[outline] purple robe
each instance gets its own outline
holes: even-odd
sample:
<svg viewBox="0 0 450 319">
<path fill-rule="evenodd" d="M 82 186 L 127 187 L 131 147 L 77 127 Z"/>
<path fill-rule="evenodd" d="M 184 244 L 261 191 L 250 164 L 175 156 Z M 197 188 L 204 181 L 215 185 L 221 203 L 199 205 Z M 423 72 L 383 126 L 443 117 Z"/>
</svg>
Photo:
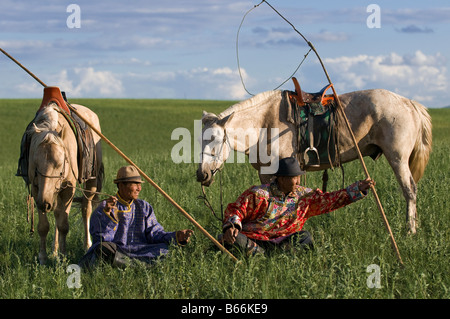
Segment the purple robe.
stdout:
<svg viewBox="0 0 450 319">
<path fill-rule="evenodd" d="M 177 243 L 176 238 L 176 232 L 166 232 L 157 220 L 152 206 L 147 202 L 141 199 L 133 200 L 130 204 L 126 202 L 117 194 L 118 199 L 114 213 L 118 217 L 118 221 L 109 214 L 104 212 L 106 201 L 103 201 L 92 214 L 90 220 L 90 232 L 93 240 L 93 244 L 88 253 L 94 250 L 102 241 L 106 241 L 115 243 L 120 251 L 129 257 L 147 261 L 167 254 L 171 243 Z"/>
</svg>

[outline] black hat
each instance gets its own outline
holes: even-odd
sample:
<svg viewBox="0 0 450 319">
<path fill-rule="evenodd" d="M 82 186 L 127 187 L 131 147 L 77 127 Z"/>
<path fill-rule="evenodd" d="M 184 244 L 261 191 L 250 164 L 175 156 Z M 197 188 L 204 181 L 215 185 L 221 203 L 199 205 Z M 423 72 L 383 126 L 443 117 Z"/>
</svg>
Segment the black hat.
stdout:
<svg viewBox="0 0 450 319">
<path fill-rule="evenodd" d="M 294 176 L 303 175 L 306 173 L 300 169 L 300 166 L 297 160 L 293 157 L 286 157 L 288 158 L 284 158 L 279 161 L 279 166 L 275 176 Z"/>
</svg>

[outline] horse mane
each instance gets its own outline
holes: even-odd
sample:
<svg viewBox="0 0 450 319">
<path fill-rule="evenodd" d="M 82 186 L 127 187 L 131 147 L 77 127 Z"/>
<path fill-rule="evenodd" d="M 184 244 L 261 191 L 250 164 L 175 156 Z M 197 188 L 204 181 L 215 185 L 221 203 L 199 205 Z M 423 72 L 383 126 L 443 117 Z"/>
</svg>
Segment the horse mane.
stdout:
<svg viewBox="0 0 450 319">
<path fill-rule="evenodd" d="M 51 103 L 46 107 L 41 110 L 37 115 L 33 123 L 26 132 L 33 137 L 31 142 L 31 146 L 34 150 L 38 146 L 43 143 L 47 143 L 59 145 L 64 147 L 64 144 L 57 131 L 56 130 L 58 126 L 58 107 L 55 103 Z"/>
<path fill-rule="evenodd" d="M 240 102 L 233 105 L 219 114 L 217 118 L 222 119 L 231 114 L 235 112 L 239 112 L 244 110 L 248 110 L 255 107 L 260 107 L 261 103 L 267 104 L 271 104 L 273 99 L 281 96 L 280 90 L 273 90 L 264 92 L 258 94 L 249 99 Z"/>
</svg>

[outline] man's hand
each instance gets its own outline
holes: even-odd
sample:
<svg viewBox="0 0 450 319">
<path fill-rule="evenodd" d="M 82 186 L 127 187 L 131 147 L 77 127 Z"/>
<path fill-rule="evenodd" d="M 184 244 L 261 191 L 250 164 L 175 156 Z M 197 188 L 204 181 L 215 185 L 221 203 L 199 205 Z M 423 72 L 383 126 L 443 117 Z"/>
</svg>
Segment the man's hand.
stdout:
<svg viewBox="0 0 450 319">
<path fill-rule="evenodd" d="M 360 191 L 365 192 L 373 186 L 375 186 L 376 182 L 369 178 L 365 179 L 367 180 L 363 180 L 359 181 L 358 186 Z"/>
<path fill-rule="evenodd" d="M 117 209 L 116 204 L 118 200 L 115 196 L 111 196 L 106 200 L 106 204 L 104 210 L 104 212 L 109 214 L 111 216 L 117 221 L 119 220 L 117 213 L 118 212 L 114 212 L 114 209 Z"/>
<path fill-rule="evenodd" d="M 176 232 L 176 234 L 177 242 L 182 245 L 187 244 L 189 241 L 193 233 L 193 230 L 187 229 L 183 230 L 181 230 Z"/>
<path fill-rule="evenodd" d="M 106 201 L 106 205 L 104 209 L 105 212 L 110 213 L 115 207 L 116 209 L 117 198 L 114 196 L 110 196 Z"/>
<path fill-rule="evenodd" d="M 228 228 L 224 233 L 224 234 L 223 238 L 226 243 L 230 244 L 234 244 L 239 232 L 239 229 L 235 228 L 233 224 L 232 227 Z"/>
</svg>

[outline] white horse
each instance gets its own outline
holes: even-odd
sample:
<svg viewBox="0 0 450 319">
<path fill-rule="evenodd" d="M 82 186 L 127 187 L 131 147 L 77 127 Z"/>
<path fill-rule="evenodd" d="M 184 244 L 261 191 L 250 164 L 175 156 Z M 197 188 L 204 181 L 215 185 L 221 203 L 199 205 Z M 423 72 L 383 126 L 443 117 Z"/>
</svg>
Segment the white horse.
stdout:
<svg viewBox="0 0 450 319">
<path fill-rule="evenodd" d="M 76 136 L 72 128 L 55 103 L 51 103 L 40 111 L 27 132 L 31 137 L 29 156 L 28 176 L 31 186 L 31 193 L 35 200 L 39 212 L 38 231 L 40 238 L 39 260 L 41 264 L 45 264 L 48 260 L 46 249 L 46 238 L 49 231 L 49 224 L 47 215 L 50 211 L 54 211 L 56 223 L 53 255 L 57 256 L 58 248 L 63 255 L 66 251 L 66 237 L 69 230 L 69 224 L 68 219 L 71 206 L 73 201 L 79 173 L 77 154 L 78 148 Z M 93 131 L 98 172 L 96 177 L 85 182 L 82 200 L 82 213 L 85 233 L 84 248 L 88 249 L 91 245 L 89 233 L 89 220 L 92 210 L 92 205 L 91 201 L 96 194 L 92 193 L 101 188 L 103 169 L 100 138 Z M 99 120 L 95 113 L 83 106 L 73 104 L 78 112 L 100 131 Z"/>
<path fill-rule="evenodd" d="M 344 110 L 363 156 L 370 156 L 375 159 L 383 153 L 393 170 L 403 192 L 407 205 L 407 226 L 411 233 L 415 233 L 417 214 L 416 207 L 417 183 L 423 175 L 430 155 L 432 142 L 431 127 L 431 119 L 425 107 L 419 103 L 386 90 L 378 89 L 347 93 L 339 96 Z M 258 142 L 263 136 L 267 141 L 267 155 L 272 151 L 272 158 L 281 158 L 298 155 L 297 126 L 286 120 L 288 109 L 285 104 L 282 91 L 276 90 L 264 92 L 230 107 L 218 115 L 204 112 L 202 119 L 203 124 L 202 157 L 197 172 L 197 179 L 202 185 L 209 186 L 213 180 L 213 176 L 230 155 L 232 149 L 249 155 L 252 166 L 257 169 L 262 183 L 267 183 L 273 175 L 261 173 L 261 168 L 271 163 L 261 159 Z M 358 158 L 353 142 L 346 127 L 340 127 L 338 142 L 341 163 L 352 161 Z M 228 132 L 248 132 L 255 131 L 257 136 L 242 136 L 242 134 L 231 134 Z M 330 167 L 330 165 L 322 165 L 317 168 L 309 168 L 306 170 L 322 170 Z M 338 112 L 338 120 L 343 123 L 342 115 Z M 270 128 L 277 128 L 276 134 L 271 133 Z M 277 146 L 274 150 L 275 141 Z"/>
</svg>

